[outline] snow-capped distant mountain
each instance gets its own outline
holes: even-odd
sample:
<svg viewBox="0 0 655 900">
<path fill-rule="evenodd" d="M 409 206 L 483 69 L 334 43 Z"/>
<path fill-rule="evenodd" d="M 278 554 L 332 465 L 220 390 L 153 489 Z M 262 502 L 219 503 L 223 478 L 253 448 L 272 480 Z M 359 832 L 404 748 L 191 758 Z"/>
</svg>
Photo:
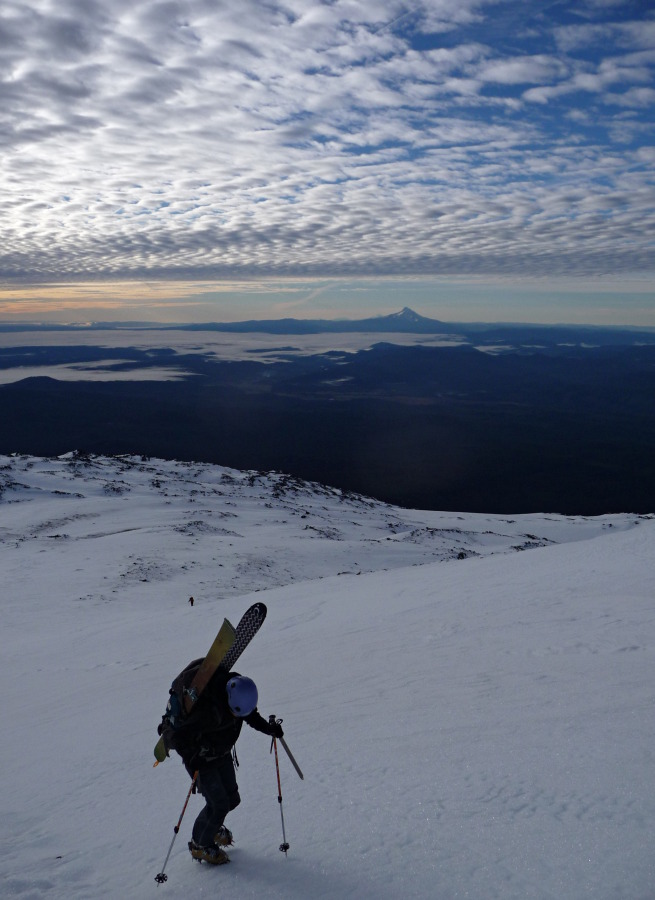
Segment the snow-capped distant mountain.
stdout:
<svg viewBox="0 0 655 900">
<path fill-rule="evenodd" d="M 433 326 L 438 325 L 443 328 L 444 323 L 421 316 L 409 307 L 405 307 L 400 311 L 383 317 L 387 324 L 394 324 L 400 326 L 418 326 L 422 328 L 428 325 Z"/>
<path fill-rule="evenodd" d="M 1 650 L 5 674 L 0 859 L 3 897 L 58 900 L 228 896 L 233 900 L 450 898 L 477 900 L 644 900 L 652 894 L 655 809 L 653 689 L 655 664 L 652 569 L 655 519 L 626 514 L 594 518 L 537 515 L 508 517 L 405 510 L 283 475 L 134 457 L 86 457 L 71 453 L 62 458 L 0 457 L 0 560 L 3 577 Z M 228 817 L 236 839 L 229 867 L 197 866 L 185 847 L 203 800 L 193 796 L 168 863 L 166 886 L 155 884 L 190 783 L 178 758 L 152 769 L 156 731 L 171 680 L 187 662 L 205 652 L 225 615 L 235 623 L 254 597 L 268 605 L 268 620 L 238 665 L 258 682 L 261 713 L 283 716 L 286 737 L 306 775 L 300 782 L 285 757 L 280 760 L 289 860 L 278 851 L 281 835 L 276 775 L 268 739 L 245 728 L 238 745 L 241 806 Z"/>
</svg>

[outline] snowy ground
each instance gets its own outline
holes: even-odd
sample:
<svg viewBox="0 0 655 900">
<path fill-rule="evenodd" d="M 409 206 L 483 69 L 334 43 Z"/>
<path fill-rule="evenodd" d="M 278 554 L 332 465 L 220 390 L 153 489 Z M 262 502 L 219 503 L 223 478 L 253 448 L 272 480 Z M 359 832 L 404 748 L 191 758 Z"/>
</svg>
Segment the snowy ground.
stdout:
<svg viewBox="0 0 655 900">
<path fill-rule="evenodd" d="M 494 517 L 402 510 L 284 477 L 159 461 L 70 458 L 0 457 L 0 556 L 4 581 L 1 648 L 5 672 L 0 863 L 2 896 L 21 898 L 325 898 L 554 898 L 650 900 L 655 897 L 655 680 L 654 519 L 629 515 L 587 519 L 549 515 Z M 228 819 L 237 840 L 230 865 L 216 869 L 191 862 L 185 845 L 202 800 L 193 797 L 167 867 L 168 883 L 156 884 L 189 783 L 178 758 L 152 769 L 152 751 L 170 680 L 183 665 L 206 650 L 224 615 L 235 622 L 254 599 L 265 600 L 268 620 L 238 666 L 260 685 L 260 712 L 282 715 L 287 739 L 306 774 L 302 783 L 281 757 L 288 860 L 277 850 L 282 838 L 274 765 L 266 738 L 246 728 L 238 745 L 243 803 Z"/>
</svg>

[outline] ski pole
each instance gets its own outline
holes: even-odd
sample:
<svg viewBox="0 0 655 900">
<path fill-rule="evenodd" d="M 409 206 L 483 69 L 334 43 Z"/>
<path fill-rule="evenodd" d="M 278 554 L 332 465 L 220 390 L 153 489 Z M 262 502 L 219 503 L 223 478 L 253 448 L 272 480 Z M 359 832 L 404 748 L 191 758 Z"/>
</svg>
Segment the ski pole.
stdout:
<svg viewBox="0 0 655 900">
<path fill-rule="evenodd" d="M 180 829 L 181 823 L 183 818 L 192 792 L 198 778 L 198 771 L 195 771 L 183 808 L 177 823 L 174 829 L 174 835 L 168 850 L 161 872 L 155 876 L 155 881 L 160 884 L 166 882 L 168 878 L 164 871 L 172 850 L 175 840 Z"/>
<path fill-rule="evenodd" d="M 301 780 L 304 780 L 304 776 L 294 757 L 289 748 L 284 738 L 278 739 L 285 750 L 290 760 Z"/>
<path fill-rule="evenodd" d="M 286 839 L 282 797 L 277 746 L 277 740 L 273 735 L 271 749 L 274 750 L 278 789 L 278 800 L 281 816 L 283 843 L 279 846 L 280 851 L 284 852 L 287 859 L 288 857 L 287 852 L 290 846 Z M 271 724 L 276 724 L 276 720 L 274 714 L 268 717 Z"/>
</svg>

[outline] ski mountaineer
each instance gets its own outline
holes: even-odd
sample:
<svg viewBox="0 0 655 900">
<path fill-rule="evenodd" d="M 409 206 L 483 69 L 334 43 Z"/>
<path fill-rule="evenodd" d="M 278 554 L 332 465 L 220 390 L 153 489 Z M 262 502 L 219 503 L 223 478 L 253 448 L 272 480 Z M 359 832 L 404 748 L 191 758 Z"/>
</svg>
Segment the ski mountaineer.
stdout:
<svg viewBox="0 0 655 900">
<path fill-rule="evenodd" d="M 177 718 L 174 727 L 164 718 L 160 727 L 167 753 L 171 748 L 177 751 L 192 778 L 198 772 L 196 784 L 206 803 L 194 823 L 191 840 L 188 845 L 192 858 L 219 866 L 230 861 L 223 848 L 233 843 L 232 832 L 223 824 L 227 814 L 241 803 L 234 766 L 238 766 L 235 748 L 244 721 L 252 728 L 267 735 L 282 739 L 283 731 L 279 723 L 266 721 L 257 711 L 258 693 L 256 685 L 249 677 L 219 669 L 214 674 L 188 715 Z M 196 660 L 187 666 L 173 683 L 172 695 L 175 687 L 189 684 L 202 660 Z"/>
</svg>

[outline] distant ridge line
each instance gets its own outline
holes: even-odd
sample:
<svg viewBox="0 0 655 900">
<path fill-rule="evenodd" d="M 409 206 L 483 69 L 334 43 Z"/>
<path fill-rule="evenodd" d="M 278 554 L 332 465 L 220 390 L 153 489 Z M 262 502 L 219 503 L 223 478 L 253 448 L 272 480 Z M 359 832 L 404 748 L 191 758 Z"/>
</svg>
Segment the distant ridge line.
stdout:
<svg viewBox="0 0 655 900">
<path fill-rule="evenodd" d="M 91 322 L 76 324 L 0 324 L 0 331 L 33 331 L 48 330 L 59 331 L 116 330 L 128 329 L 153 330 L 206 331 L 240 333 L 305 334 L 357 332 L 398 333 L 421 333 L 425 334 L 452 333 L 459 330 L 457 326 L 419 315 L 408 306 L 396 313 L 360 319 L 298 319 L 290 318 L 240 321 L 236 322 L 175 323 L 137 322 Z"/>
<path fill-rule="evenodd" d="M 414 334 L 467 337 L 473 341 L 526 343 L 544 341 L 548 343 L 591 341 L 598 344 L 632 344 L 640 337 L 650 344 L 655 338 L 655 327 L 643 326 L 613 326 L 558 323 L 496 322 L 447 322 L 422 316 L 407 306 L 395 313 L 359 319 L 298 319 L 292 318 L 249 320 L 234 322 L 172 323 L 138 321 L 108 321 L 68 323 L 0 323 L 0 333 L 72 332 L 79 333 L 97 331 L 165 331 L 267 334 L 282 335 L 341 334 L 345 333 Z"/>
<path fill-rule="evenodd" d="M 211 330 L 231 332 L 242 332 L 263 331 L 267 333 L 290 334 L 333 333 L 355 332 L 424 333 L 429 334 L 450 332 L 456 330 L 455 326 L 446 324 L 439 320 L 423 317 L 406 306 L 399 312 L 388 315 L 372 317 L 357 320 L 343 319 L 328 320 L 324 319 L 311 320 L 287 318 L 275 320 L 252 320 L 230 323 L 191 324 L 185 330 Z"/>
</svg>

